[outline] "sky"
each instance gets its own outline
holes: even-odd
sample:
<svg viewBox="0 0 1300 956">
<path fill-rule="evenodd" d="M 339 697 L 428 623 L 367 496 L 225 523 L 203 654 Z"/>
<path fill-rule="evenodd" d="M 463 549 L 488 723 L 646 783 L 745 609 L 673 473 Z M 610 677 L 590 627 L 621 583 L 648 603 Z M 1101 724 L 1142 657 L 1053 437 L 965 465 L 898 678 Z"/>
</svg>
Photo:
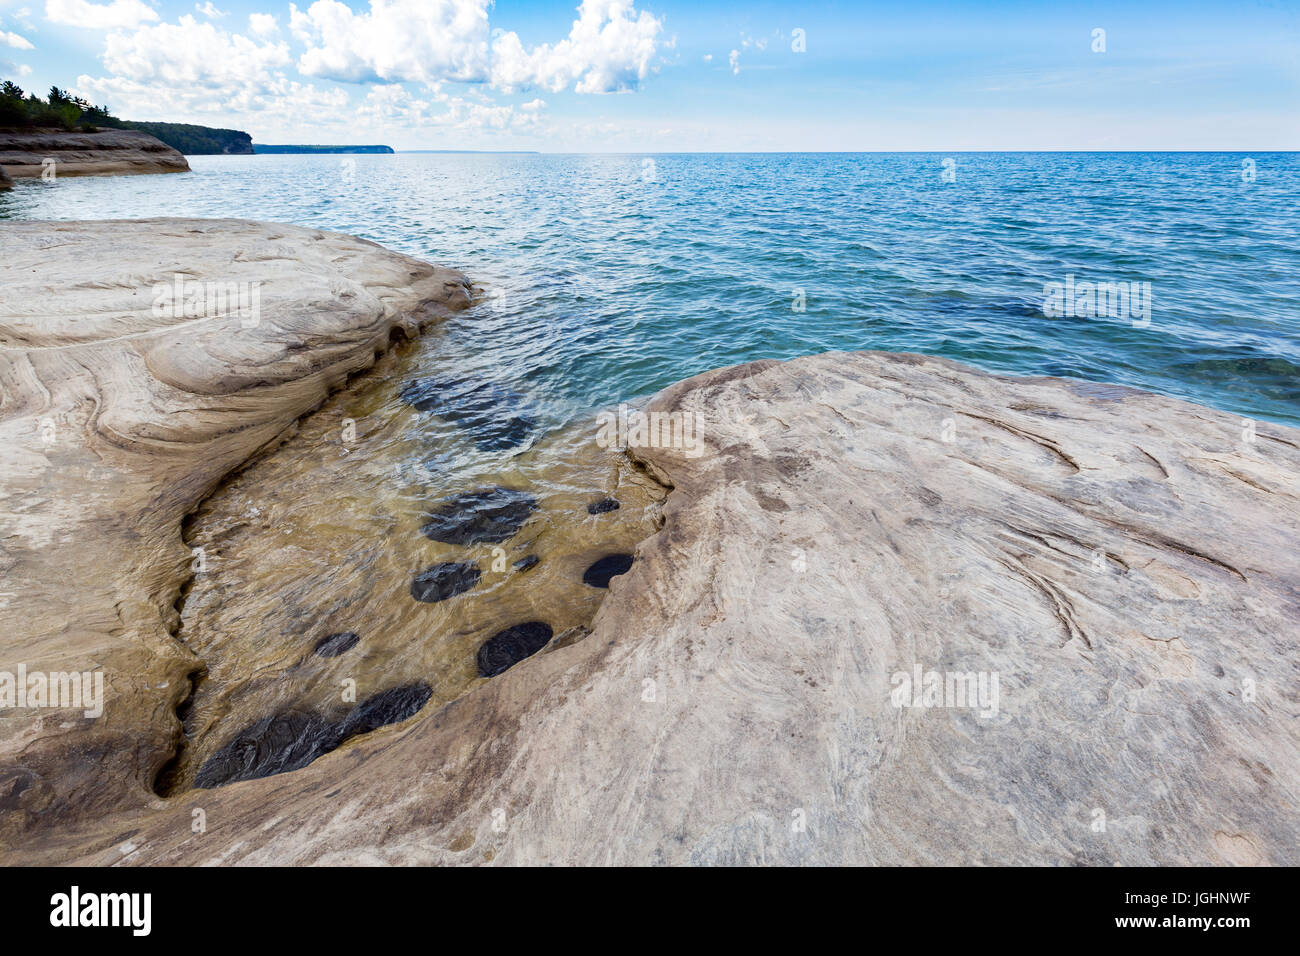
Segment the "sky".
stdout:
<svg viewBox="0 0 1300 956">
<path fill-rule="evenodd" d="M 1097 2 L 782 2 L 715 0 L 351 0 L 203 0 L 0 0 L 0 75 L 40 94 L 59 84 L 127 119 L 184 122 L 246 130 L 260 143 L 383 143 L 398 149 L 515 149 L 585 152 L 1057 149 L 1300 149 L 1300 0 Z"/>
</svg>

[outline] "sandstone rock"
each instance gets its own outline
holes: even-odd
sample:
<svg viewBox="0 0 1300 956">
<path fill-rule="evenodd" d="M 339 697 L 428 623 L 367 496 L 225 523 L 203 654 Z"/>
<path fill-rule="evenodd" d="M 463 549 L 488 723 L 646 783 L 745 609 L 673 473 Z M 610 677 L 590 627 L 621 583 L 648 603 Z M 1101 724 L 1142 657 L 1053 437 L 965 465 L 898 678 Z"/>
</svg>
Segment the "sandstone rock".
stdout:
<svg viewBox="0 0 1300 956">
<path fill-rule="evenodd" d="M 28 795 L 0 814 L 0 846 L 12 847 L 21 831 L 156 802 L 152 782 L 175 750 L 180 725 L 175 712 L 203 664 L 173 636 L 181 587 L 203 559 L 182 544 L 181 521 L 230 472 L 292 432 L 298 419 L 388 348 L 392 340 L 469 303 L 464 277 L 350 237 L 300 228 L 238 221 L 154 220 L 127 222 L 5 223 L 0 261 L 0 565 L 3 569 L 0 604 L 0 672 L 98 670 L 104 675 L 107 697 L 102 718 L 89 719 L 78 710 L 0 709 L 0 779 L 13 774 Z M 156 284 L 172 288 L 179 273 L 185 280 L 260 285 L 260 321 L 238 314 L 185 315 L 157 305 Z"/>
<path fill-rule="evenodd" d="M 54 129 L 0 130 L 0 163 L 13 178 L 40 177 L 51 159 L 55 177 L 93 175 L 117 175 L 186 172 L 191 168 L 182 154 L 148 134 L 135 130 L 103 128 L 93 132 L 80 131 L 72 132 Z"/>
<path fill-rule="evenodd" d="M 707 373 L 665 390 L 651 408 L 697 415 L 705 453 L 635 448 L 635 464 L 671 487 L 662 530 L 642 543 L 628 572 L 615 577 L 588 635 L 580 631 L 402 726 L 366 735 L 296 771 L 153 802 L 51 813 L 56 788 L 99 783 L 99 764 L 133 763 L 132 739 L 78 727 L 62 732 L 69 761 L 38 778 L 28 764 L 0 761 L 4 811 L 43 822 L 5 862 L 156 863 L 433 863 L 1296 864 L 1300 859 L 1297 655 L 1299 641 L 1300 431 L 1258 422 L 1254 442 L 1243 444 L 1240 417 L 1129 389 L 1058 380 L 1001 378 L 930 357 L 859 352 L 759 363 Z M 117 698 L 152 702 L 164 726 L 181 693 L 149 691 L 138 674 L 184 678 L 185 661 L 160 624 L 188 555 L 175 553 L 176 515 L 155 530 L 140 517 L 149 495 L 123 483 L 97 485 L 56 472 L 7 429 L 6 485 L 35 498 L 6 502 L 23 538 L 4 628 L 21 647 L 63 648 L 70 663 L 136 640 L 154 652 L 113 658 Z M 4 378 L 31 426 L 43 400 L 35 382 L 78 381 L 80 393 L 119 396 L 132 379 L 105 358 L 78 374 L 29 321 L 4 344 L 43 342 L 26 367 L 14 356 Z M 137 402 L 135 422 L 153 414 L 152 468 L 177 456 L 173 477 L 196 467 L 153 404 Z M 122 411 L 74 404 L 95 436 L 121 435 Z M 81 605 L 57 600 L 83 554 Z M 134 539 L 104 530 L 121 503 Z M 191 832 L 191 810 L 204 807 L 208 831 Z M 198 495 L 219 467 L 183 482 Z M 41 738 L 50 730 L 30 726 L 3 739 Z M 101 437 L 95 447 L 121 457 L 128 452 Z"/>
</svg>

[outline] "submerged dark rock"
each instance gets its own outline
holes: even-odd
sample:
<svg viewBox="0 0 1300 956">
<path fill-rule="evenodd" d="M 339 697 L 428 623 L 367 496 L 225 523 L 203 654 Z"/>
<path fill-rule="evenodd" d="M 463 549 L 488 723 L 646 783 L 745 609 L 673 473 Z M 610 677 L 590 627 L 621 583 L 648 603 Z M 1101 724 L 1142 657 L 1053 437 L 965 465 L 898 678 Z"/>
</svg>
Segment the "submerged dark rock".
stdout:
<svg viewBox="0 0 1300 956">
<path fill-rule="evenodd" d="M 547 623 L 534 621 L 514 625 L 499 632 L 481 645 L 477 655 L 477 665 L 480 676 L 489 677 L 498 675 L 520 661 L 536 653 L 550 641 L 553 633 L 552 629 Z"/>
<path fill-rule="evenodd" d="M 375 694 L 360 703 L 340 722 L 333 722 L 320 715 L 297 711 L 289 711 L 262 719 L 242 731 L 229 743 L 206 760 L 196 776 L 195 787 L 208 789 L 244 780 L 255 779 L 300 769 L 354 737 L 409 718 L 417 713 L 433 695 L 428 683 L 420 681 Z"/>
<path fill-rule="evenodd" d="M 592 515 L 596 515 L 614 511 L 620 509 L 620 502 L 616 499 L 608 497 L 595 502 L 589 503 L 587 507 L 588 513 Z"/>
<path fill-rule="evenodd" d="M 539 563 L 540 559 L 538 555 L 534 554 L 530 554 L 514 563 L 513 567 L 516 571 L 521 572 L 527 571 Z"/>
<path fill-rule="evenodd" d="M 464 493 L 446 499 L 430 512 L 428 522 L 420 529 L 424 535 L 432 540 L 450 544 L 499 543 L 512 537 L 522 526 L 537 506 L 536 498 L 522 491 L 497 486 Z"/>
<path fill-rule="evenodd" d="M 299 711 L 286 711 L 260 720 L 240 732 L 236 737 L 206 760 L 199 769 L 195 782 L 197 788 L 211 788 L 239 781 L 259 778 L 300 769 L 336 747 L 340 741 L 336 726 L 318 715 Z"/>
<path fill-rule="evenodd" d="M 584 584 L 595 587 L 602 588 L 608 587 L 611 578 L 625 573 L 633 566 L 633 555 L 627 554 L 613 554 L 600 558 L 595 562 L 584 572 L 583 579 Z"/>
<path fill-rule="evenodd" d="M 318 641 L 314 648 L 314 653 L 321 657 L 331 658 L 339 656 L 356 646 L 360 638 L 356 632 L 348 631 L 329 635 Z"/>
<path fill-rule="evenodd" d="M 479 449 L 488 451 L 512 448 L 524 444 L 537 427 L 535 416 L 521 412 L 528 404 L 524 395 L 493 383 L 467 380 L 428 378 L 415 381 L 403 388 L 399 396 L 401 401 L 419 410 L 436 414 L 469 433 Z"/>
<path fill-rule="evenodd" d="M 422 680 L 414 683 L 393 688 L 376 694 L 361 702 L 339 725 L 340 742 L 360 734 L 368 733 L 387 725 L 405 720 L 415 715 L 432 697 L 432 688 Z"/>
<path fill-rule="evenodd" d="M 410 587 L 410 593 L 415 600 L 427 603 L 436 603 L 469 590 L 476 585 L 480 577 L 480 572 L 476 564 L 465 562 L 460 563 L 443 563 L 434 565 L 414 577 Z"/>
</svg>

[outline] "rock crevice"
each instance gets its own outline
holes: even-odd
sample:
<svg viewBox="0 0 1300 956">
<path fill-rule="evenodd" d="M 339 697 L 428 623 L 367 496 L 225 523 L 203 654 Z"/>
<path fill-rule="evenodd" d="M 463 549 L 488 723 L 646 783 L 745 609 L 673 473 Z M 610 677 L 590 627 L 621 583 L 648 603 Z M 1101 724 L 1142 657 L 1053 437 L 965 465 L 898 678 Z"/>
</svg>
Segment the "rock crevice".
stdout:
<svg viewBox="0 0 1300 956">
<path fill-rule="evenodd" d="M 4 280 L 0 285 L 0 443 L 8 452 L 0 469 L 0 520 L 4 523 L 5 600 L 0 605 L 0 671 L 100 671 L 106 686 L 104 714 L 81 720 L 75 710 L 13 710 L 0 715 L 0 775 L 17 781 L 0 805 L 0 834 L 12 835 L 152 802 L 154 780 L 173 755 L 179 730 L 175 713 L 201 663 L 177 638 L 181 590 L 202 559 L 183 544 L 182 521 L 232 472 L 292 431 L 296 422 L 387 348 L 396 329 L 408 334 L 469 303 L 469 283 L 460 275 L 335 233 L 235 220 L 146 220 L 121 222 L 6 224 Z M 160 302 L 179 276 L 257 292 L 258 313 L 208 303 L 198 312 Z"/>
</svg>

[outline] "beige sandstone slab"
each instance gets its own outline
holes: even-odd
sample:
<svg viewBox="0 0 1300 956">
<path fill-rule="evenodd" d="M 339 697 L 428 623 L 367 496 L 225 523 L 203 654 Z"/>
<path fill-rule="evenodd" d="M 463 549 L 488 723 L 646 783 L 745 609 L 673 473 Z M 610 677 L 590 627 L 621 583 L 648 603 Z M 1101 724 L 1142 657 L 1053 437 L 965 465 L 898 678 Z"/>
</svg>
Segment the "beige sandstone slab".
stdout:
<svg viewBox="0 0 1300 956">
<path fill-rule="evenodd" d="M 148 134 L 137 130 L 103 128 L 93 132 L 46 129 L 24 130 L 0 130 L 0 166 L 13 179 L 40 177 L 52 166 L 54 176 L 121 175 L 185 172 L 191 168 L 181 153 Z"/>
<path fill-rule="evenodd" d="M 174 750 L 179 727 L 175 712 L 201 662 L 173 636 L 178 620 L 175 603 L 196 559 L 182 542 L 181 522 L 226 475 L 291 433 L 298 419 L 389 348 L 390 342 L 469 303 L 465 277 L 351 237 L 294 227 L 229 220 L 149 220 L 124 222 L 0 224 L 0 646 L 0 672 L 100 671 L 106 684 L 104 715 L 94 719 L 75 709 L 0 709 L 0 855 L 12 861 L 16 844 L 116 809 L 154 806 L 153 779 Z M 175 289 L 197 282 L 218 282 L 246 298 L 209 296 L 199 313 L 159 305 L 158 286 Z"/>
<path fill-rule="evenodd" d="M 671 487 L 663 529 L 640 544 L 632 571 L 615 579 L 588 635 L 572 634 L 452 703 L 348 744 L 299 771 L 82 818 L 43 832 L 9 860 L 98 863 L 1081 864 L 1293 864 L 1300 862 L 1297 662 L 1300 658 L 1299 431 L 1259 422 L 1249 443 L 1240 417 L 1129 389 L 1058 380 L 999 378 L 937 358 L 862 352 L 758 363 L 708 373 L 666 389 L 652 407 L 698 416 L 705 453 L 643 447 L 633 452 L 642 467 Z M 117 537 L 112 562 L 88 561 L 83 612 L 62 619 L 53 602 L 67 592 L 75 534 L 106 536 L 75 516 L 106 513 L 124 487 L 101 483 L 89 498 L 28 449 L 29 467 L 25 535 L 65 544 L 33 553 L 15 592 L 26 615 L 52 623 L 42 644 L 85 661 L 125 622 L 156 621 L 185 559 L 157 528 L 141 543 Z M 901 696 L 900 676 L 920 673 L 984 675 L 981 701 Z M 186 661 L 145 667 L 166 648 L 166 627 L 137 625 L 150 647 L 120 664 L 179 682 Z M 28 395 L 72 369 L 10 371 Z M 187 460 L 167 472 L 195 495 L 211 485 L 219 468 L 183 480 Z M 178 429 L 156 417 L 155 452 L 171 453 Z M 123 736 L 101 741 L 92 759 L 119 760 Z M 122 377 L 106 359 L 88 379 L 109 385 Z M 147 581 L 128 570 L 153 548 Z M 119 693 L 142 695 L 140 677 L 120 679 Z M 118 435 L 117 417 L 98 415 L 100 433 Z M 175 697 L 155 695 L 158 725 Z M 91 734 L 68 732 L 68 752 Z"/>
</svg>

